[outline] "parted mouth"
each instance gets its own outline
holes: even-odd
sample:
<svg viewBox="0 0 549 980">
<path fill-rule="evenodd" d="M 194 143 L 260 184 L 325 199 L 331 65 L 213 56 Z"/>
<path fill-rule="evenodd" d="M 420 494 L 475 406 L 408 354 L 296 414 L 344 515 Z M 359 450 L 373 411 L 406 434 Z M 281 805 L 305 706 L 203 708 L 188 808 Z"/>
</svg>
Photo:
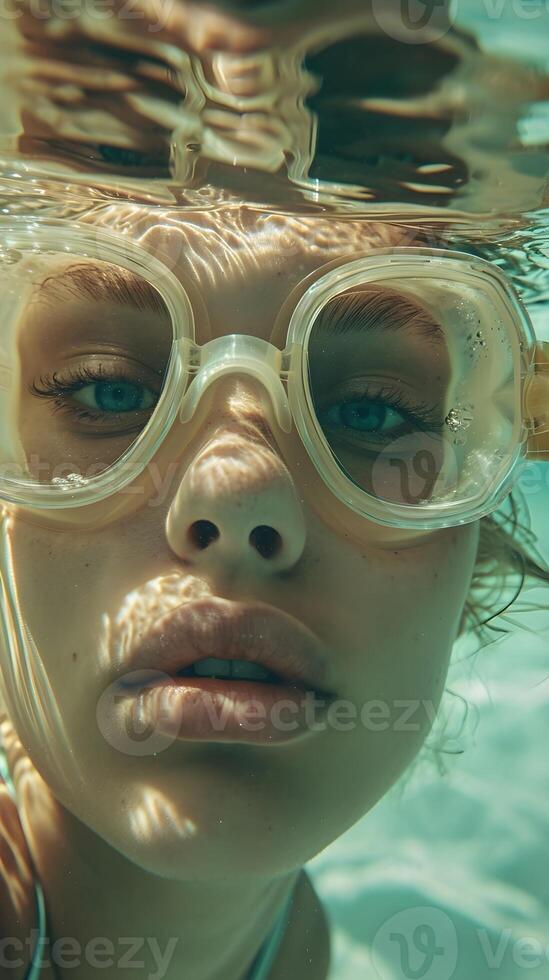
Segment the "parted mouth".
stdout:
<svg viewBox="0 0 549 980">
<path fill-rule="evenodd" d="M 273 684 L 284 684 L 329 695 L 327 676 L 328 660 L 322 644 L 312 631 L 297 619 L 265 603 L 246 603 L 217 598 L 208 598 L 185 603 L 158 620 L 132 647 L 125 665 L 128 671 L 160 671 L 175 677 L 215 677 L 237 682 L 250 680 Z"/>
<path fill-rule="evenodd" d="M 283 682 L 282 676 L 264 667 L 257 662 L 250 662 L 237 658 L 225 659 L 217 657 L 209 657 L 193 662 L 190 666 L 177 670 L 176 677 L 197 677 L 223 679 L 234 681 L 252 680 L 275 684 Z"/>
</svg>

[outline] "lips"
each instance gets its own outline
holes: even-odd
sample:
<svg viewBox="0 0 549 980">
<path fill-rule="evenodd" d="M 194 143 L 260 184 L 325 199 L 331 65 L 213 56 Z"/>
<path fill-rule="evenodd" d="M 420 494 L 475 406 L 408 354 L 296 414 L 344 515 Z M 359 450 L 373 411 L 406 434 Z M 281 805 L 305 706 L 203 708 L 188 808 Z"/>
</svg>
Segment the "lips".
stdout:
<svg viewBox="0 0 549 980">
<path fill-rule="evenodd" d="M 155 623 L 130 651 L 125 675 L 117 674 L 112 723 L 119 733 L 126 752 L 157 757 L 159 749 L 181 740 L 248 743 L 261 746 L 276 745 L 309 736 L 321 730 L 317 721 L 325 716 L 335 695 L 326 690 L 327 658 L 321 644 L 312 632 L 296 619 L 264 603 L 244 604 L 221 599 L 206 599 L 185 603 Z"/>
<path fill-rule="evenodd" d="M 307 627 L 291 616 L 263 603 L 248 604 L 217 598 L 210 598 L 185 603 L 154 623 L 151 629 L 132 647 L 126 664 L 128 671 L 160 671 L 173 676 L 179 676 L 193 664 L 212 657 L 221 660 L 238 660 L 258 664 L 278 677 L 282 683 L 318 693 L 327 693 L 327 659 L 321 643 Z"/>
</svg>

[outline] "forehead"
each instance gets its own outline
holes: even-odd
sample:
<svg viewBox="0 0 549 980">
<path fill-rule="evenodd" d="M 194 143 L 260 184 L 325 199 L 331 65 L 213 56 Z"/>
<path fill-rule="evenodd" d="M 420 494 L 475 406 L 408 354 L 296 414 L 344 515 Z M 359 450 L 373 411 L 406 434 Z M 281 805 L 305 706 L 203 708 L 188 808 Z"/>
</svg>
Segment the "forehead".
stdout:
<svg viewBox="0 0 549 980">
<path fill-rule="evenodd" d="M 302 292 L 333 263 L 391 246 L 417 244 L 417 232 L 382 221 L 322 213 L 305 214 L 276 212 L 231 201 L 204 208 L 166 208 L 119 202 L 89 214 L 85 220 L 96 228 L 121 233 L 167 266 L 186 290 L 192 306 L 197 339 L 202 342 L 211 337 L 234 333 L 246 334 L 284 341 L 279 336 Z"/>
<path fill-rule="evenodd" d="M 301 215 L 266 212 L 248 206 L 231 204 L 221 208 L 200 211 L 174 210 L 170 211 L 119 206 L 110 208 L 100 222 L 109 229 L 122 231 L 153 254 L 159 256 L 183 282 L 192 282 L 207 297 L 222 294 L 227 298 L 233 290 L 273 289 L 286 293 L 301 280 L 332 261 L 385 247 L 412 243 L 409 231 L 384 222 L 323 215 Z"/>
</svg>

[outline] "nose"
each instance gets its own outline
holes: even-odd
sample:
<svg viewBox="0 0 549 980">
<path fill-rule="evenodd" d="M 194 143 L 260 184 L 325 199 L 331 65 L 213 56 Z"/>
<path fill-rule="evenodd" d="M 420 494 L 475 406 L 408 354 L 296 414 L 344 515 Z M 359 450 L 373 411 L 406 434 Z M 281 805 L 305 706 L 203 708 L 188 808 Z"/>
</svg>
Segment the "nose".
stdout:
<svg viewBox="0 0 549 980">
<path fill-rule="evenodd" d="M 198 451 L 183 475 L 169 509 L 166 522 L 167 540 L 173 552 L 193 565 L 196 570 L 211 575 L 269 575 L 290 570 L 299 560 L 305 547 L 306 529 L 303 509 L 290 472 L 266 433 L 270 431 L 263 417 L 254 423 L 248 411 L 246 421 L 229 418 Z"/>
</svg>

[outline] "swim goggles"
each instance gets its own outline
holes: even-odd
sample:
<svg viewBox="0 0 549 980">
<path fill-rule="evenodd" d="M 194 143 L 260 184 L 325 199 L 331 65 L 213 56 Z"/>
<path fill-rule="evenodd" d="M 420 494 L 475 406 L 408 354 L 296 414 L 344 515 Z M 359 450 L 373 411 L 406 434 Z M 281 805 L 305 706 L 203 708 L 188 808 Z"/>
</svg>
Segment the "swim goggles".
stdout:
<svg viewBox="0 0 549 980">
<path fill-rule="evenodd" d="M 7 504 L 58 518 L 123 492 L 151 465 L 174 425 L 191 421 L 205 391 L 223 376 L 236 372 L 256 379 L 272 408 L 273 418 L 285 434 L 294 428 L 324 484 L 352 511 L 383 526 L 430 530 L 472 521 L 493 511 L 511 490 L 527 460 L 549 458 L 549 345 L 537 344 L 527 311 L 501 271 L 485 260 L 457 251 L 410 247 L 380 249 L 318 270 L 298 291 L 297 299 L 282 310 L 284 346 L 236 332 L 198 344 L 195 338 L 195 310 L 189 292 L 164 259 L 118 233 L 62 221 L 7 219 L 0 226 L 0 496 Z"/>
</svg>

